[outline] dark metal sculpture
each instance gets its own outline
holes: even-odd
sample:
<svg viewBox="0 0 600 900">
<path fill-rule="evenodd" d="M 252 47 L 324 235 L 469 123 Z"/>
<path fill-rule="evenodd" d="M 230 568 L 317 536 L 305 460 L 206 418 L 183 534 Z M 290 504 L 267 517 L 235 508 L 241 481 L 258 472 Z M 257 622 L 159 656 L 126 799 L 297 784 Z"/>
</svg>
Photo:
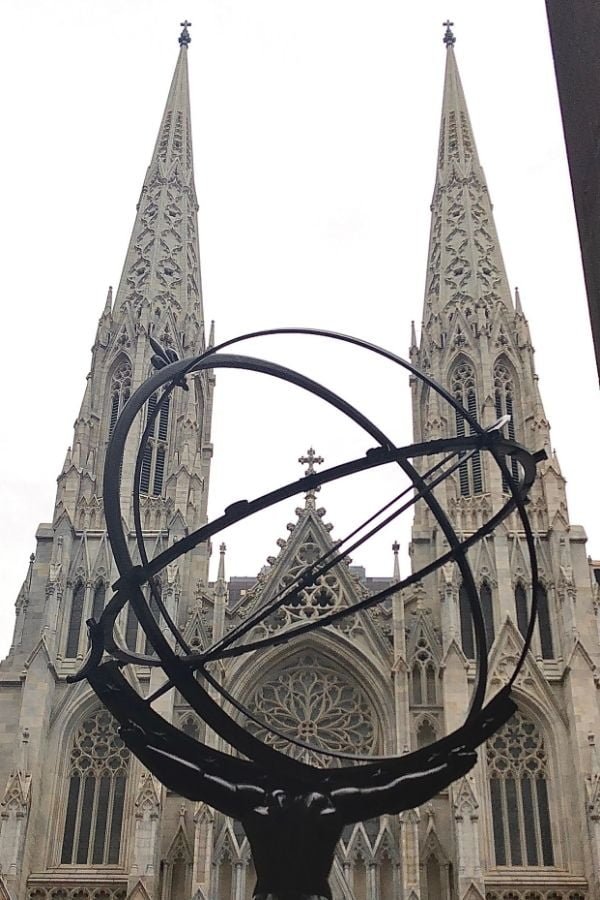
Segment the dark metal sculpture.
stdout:
<svg viewBox="0 0 600 900">
<path fill-rule="evenodd" d="M 72 680 L 86 679 L 120 724 L 122 739 L 148 768 L 168 787 L 189 799 L 200 800 L 241 821 L 251 846 L 257 874 L 256 895 L 280 898 L 329 897 L 328 877 L 337 840 L 346 824 L 419 806 L 465 773 L 476 763 L 475 748 L 508 720 L 516 708 L 509 694 L 529 648 L 535 623 L 537 574 L 534 541 L 524 506 L 542 454 L 532 454 L 502 434 L 504 419 L 485 430 L 448 392 L 419 370 L 390 352 L 359 339 L 314 329 L 280 329 L 249 334 L 222 344 L 193 359 L 179 361 L 173 351 L 152 342 L 156 372 L 128 401 L 117 423 L 108 448 L 104 477 L 104 506 L 109 539 L 120 577 L 99 622 L 89 620 L 90 650 L 82 669 Z M 432 745 L 398 757 L 366 757 L 351 753 L 329 752 L 278 732 L 245 708 L 211 671 L 211 663 L 285 643 L 379 603 L 449 562 L 457 563 L 472 612 L 477 658 L 475 686 L 463 726 Z M 221 367 L 259 372 L 288 382 L 319 397 L 363 428 L 377 445 L 363 457 L 306 476 L 254 499 L 235 502 L 220 516 L 148 560 L 141 527 L 139 488 L 143 453 L 161 407 L 177 387 L 187 389 L 186 376 Z M 153 579 L 163 568 L 225 528 L 281 500 L 357 472 L 392 463 L 400 467 L 410 480 L 410 486 L 308 567 L 268 602 L 211 646 L 196 653 L 187 644 L 162 601 Z M 348 343 L 383 357 L 421 379 L 462 417 L 469 435 L 398 447 L 372 422 L 342 398 L 306 376 L 272 362 L 222 351 L 243 340 L 277 334 L 312 335 Z M 352 551 L 420 498 L 429 505 L 449 548 L 422 569 L 359 602 L 265 638 L 247 639 L 254 627 L 314 583 Z M 531 615 L 523 650 L 509 683 L 485 705 L 488 648 L 476 584 L 467 559 L 467 551 L 515 510 L 519 514 L 529 552 L 532 576 Z M 437 499 L 434 488 L 475 454 L 486 452 L 492 455 L 509 490 L 503 506 L 474 534 L 460 539 Z M 134 567 L 121 515 L 120 475 L 125 443 L 133 422 L 148 400 L 162 389 L 162 394 L 148 418 L 137 456 L 134 478 L 134 521 L 141 564 Z M 157 698 L 175 687 L 209 727 L 237 753 L 233 756 L 193 739 L 162 718 L 151 706 Z M 231 704 L 242 717 L 297 746 L 335 760 L 337 767 L 319 768 L 287 755 L 258 739 L 238 720 L 228 715 L 215 696 Z M 143 656 L 120 645 L 115 635 L 115 620 L 127 602 L 131 604 L 154 652 Z M 140 696 L 121 671 L 134 664 L 162 668 L 165 683 L 149 697 Z M 170 636 L 166 636 L 141 589 L 147 585 Z M 519 479 L 513 478 L 513 459 L 518 462 Z"/>
</svg>

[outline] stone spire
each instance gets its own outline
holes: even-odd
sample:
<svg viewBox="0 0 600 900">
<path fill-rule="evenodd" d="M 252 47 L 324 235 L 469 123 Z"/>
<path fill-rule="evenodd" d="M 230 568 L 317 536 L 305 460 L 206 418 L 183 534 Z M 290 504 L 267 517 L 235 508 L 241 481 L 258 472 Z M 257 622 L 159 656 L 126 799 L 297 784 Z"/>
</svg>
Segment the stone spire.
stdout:
<svg viewBox="0 0 600 900">
<path fill-rule="evenodd" d="M 446 64 L 435 185 L 432 204 L 432 214 L 425 297 L 424 326 L 431 325 L 443 339 L 457 310 L 461 310 L 471 323 L 475 323 L 478 307 L 482 312 L 480 318 L 488 319 L 500 304 L 512 310 L 512 300 L 496 231 L 488 189 L 478 153 L 456 60 L 454 47 L 455 39 L 447 22 L 444 40 L 446 47 Z"/>
<path fill-rule="evenodd" d="M 486 427 L 505 414 L 511 417 L 504 432 L 534 450 L 545 448 L 550 455 L 549 428 L 539 393 L 532 342 L 518 291 L 513 299 L 504 265 L 488 189 L 478 152 L 457 63 L 452 22 L 445 22 L 445 74 L 434 191 L 431 209 L 431 223 L 422 325 L 418 348 L 414 330 L 411 334 L 410 359 L 453 393 Z M 488 456 L 483 456 L 462 467 L 458 483 L 445 482 L 439 489 L 449 503 L 470 508 L 484 503 L 501 504 L 505 493 L 503 480 Z M 413 418 L 415 441 L 453 434 L 457 428 L 455 413 L 433 392 L 428 392 L 413 382 Z M 542 506 L 546 503 L 540 481 L 531 494 Z M 417 508 L 417 527 L 429 527 L 425 521 L 429 513 Z M 564 486 L 561 482 L 555 492 L 565 510 Z"/>
<path fill-rule="evenodd" d="M 179 53 L 160 127 L 142 189 L 120 283 L 114 299 L 110 288 L 98 324 L 84 398 L 75 426 L 71 449 L 59 478 L 54 518 L 55 525 L 65 515 L 79 530 L 103 528 L 102 508 L 103 472 L 107 444 L 117 418 L 127 400 L 152 370 L 150 336 L 181 357 L 193 355 L 205 349 L 199 254 L 196 193 L 194 183 L 187 54 L 191 39 L 187 20 L 179 37 Z M 142 513 L 145 529 L 177 535 L 181 529 L 194 529 L 206 521 L 212 445 L 210 439 L 214 375 L 205 371 L 190 381 L 190 391 L 175 390 L 148 445 L 140 486 Z M 137 445 L 147 415 L 144 411 L 134 425 L 122 468 L 122 497 L 131 498 Z M 203 545 L 192 564 L 195 570 L 186 587 L 208 580 L 209 547 Z M 126 516 L 133 512 L 125 503 L 123 510 Z"/>
<path fill-rule="evenodd" d="M 127 311 L 148 331 L 149 325 L 159 341 L 164 330 L 172 336 L 185 332 L 185 341 L 190 350 L 199 352 L 198 339 L 203 345 L 203 316 L 197 220 L 198 207 L 194 178 L 188 72 L 188 46 L 191 40 L 186 20 L 179 40 L 180 51 L 155 145 L 143 185 L 134 225 L 114 306 L 115 319 Z"/>
</svg>

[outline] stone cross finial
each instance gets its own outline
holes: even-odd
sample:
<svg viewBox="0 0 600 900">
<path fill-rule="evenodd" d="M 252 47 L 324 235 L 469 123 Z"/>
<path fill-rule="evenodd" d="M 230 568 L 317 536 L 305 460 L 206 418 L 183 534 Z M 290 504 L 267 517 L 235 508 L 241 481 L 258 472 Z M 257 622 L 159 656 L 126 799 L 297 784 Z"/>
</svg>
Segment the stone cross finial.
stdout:
<svg viewBox="0 0 600 900">
<path fill-rule="evenodd" d="M 188 31 L 188 27 L 192 25 L 187 19 L 180 23 L 183 29 L 178 39 L 180 47 L 187 47 L 191 41 L 191 37 Z"/>
<path fill-rule="evenodd" d="M 447 48 L 454 45 L 456 41 L 456 39 L 451 29 L 454 23 L 448 19 L 442 24 L 446 29 L 443 39 L 443 41 Z"/>
<path fill-rule="evenodd" d="M 305 475 L 315 474 L 315 470 L 314 466 L 322 464 L 324 461 L 323 457 L 316 455 L 315 451 L 311 446 L 308 450 L 306 455 L 298 458 L 298 462 L 302 465 L 307 465 L 307 469 L 305 471 Z"/>
</svg>

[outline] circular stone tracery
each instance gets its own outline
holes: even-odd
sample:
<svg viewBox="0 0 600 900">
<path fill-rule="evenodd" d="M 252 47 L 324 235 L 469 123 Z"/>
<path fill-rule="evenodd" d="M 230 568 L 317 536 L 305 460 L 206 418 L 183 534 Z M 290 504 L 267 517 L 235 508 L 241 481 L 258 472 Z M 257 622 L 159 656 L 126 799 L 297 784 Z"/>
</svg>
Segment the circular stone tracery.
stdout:
<svg viewBox="0 0 600 900">
<path fill-rule="evenodd" d="M 491 778 L 516 778 L 530 777 L 539 778 L 546 777 L 547 757 L 542 735 L 533 722 L 517 712 L 507 724 L 488 741 L 487 750 L 488 769 Z"/>
<path fill-rule="evenodd" d="M 378 729 L 372 705 L 358 684 L 315 653 L 307 652 L 295 655 L 280 668 L 268 674 L 251 693 L 247 706 L 257 717 L 291 738 L 308 742 L 325 751 L 369 753 L 375 752 L 378 744 Z M 278 749 L 317 765 L 323 765 L 323 760 L 319 755 L 295 746 L 261 726 L 249 721 L 246 726 L 255 735 Z"/>
<path fill-rule="evenodd" d="M 83 722 L 75 735 L 70 759 L 71 770 L 86 773 L 91 770 L 97 773 L 127 771 L 131 754 L 117 732 L 118 724 L 110 713 L 103 709 L 94 713 Z"/>
</svg>

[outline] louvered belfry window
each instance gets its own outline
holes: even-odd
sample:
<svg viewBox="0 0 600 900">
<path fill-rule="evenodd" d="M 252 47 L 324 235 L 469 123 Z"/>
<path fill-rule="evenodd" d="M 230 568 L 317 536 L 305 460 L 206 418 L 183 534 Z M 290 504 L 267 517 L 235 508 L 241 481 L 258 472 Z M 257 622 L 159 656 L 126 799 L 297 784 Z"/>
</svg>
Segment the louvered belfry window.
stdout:
<svg viewBox="0 0 600 900">
<path fill-rule="evenodd" d="M 479 413 L 477 397 L 475 375 L 472 365 L 466 361 L 462 361 L 453 370 L 451 381 L 451 390 L 453 395 L 474 418 L 478 419 Z M 464 461 L 459 468 L 459 483 L 461 496 L 483 493 L 483 481 L 481 456 L 478 451 L 469 459 Z M 465 421 L 464 416 L 455 410 L 456 435 L 462 437 L 471 433 L 471 429 Z"/>
<path fill-rule="evenodd" d="M 509 722 L 487 742 L 487 760 L 496 866 L 551 866 L 555 865 L 552 836 L 548 776 L 548 758 L 542 734 L 536 725 L 518 711 Z"/>
<path fill-rule="evenodd" d="M 115 370 L 111 378 L 110 395 L 110 408 L 109 437 L 112 436 L 117 420 L 131 393 L 132 370 L 128 360 L 124 360 Z"/>
<path fill-rule="evenodd" d="M 152 426 L 143 456 L 140 477 L 140 492 L 153 496 L 160 496 L 163 490 L 167 444 L 169 435 L 170 396 L 161 405 L 160 411 Z M 153 394 L 149 399 L 147 409 L 147 421 L 154 412 L 158 401 L 157 395 Z"/>
<path fill-rule="evenodd" d="M 119 865 L 125 794 L 130 758 L 130 754 L 117 733 L 117 724 L 107 710 L 98 710 L 82 722 L 74 737 L 69 763 L 69 781 L 60 864 L 87 865 Z"/>
</svg>

